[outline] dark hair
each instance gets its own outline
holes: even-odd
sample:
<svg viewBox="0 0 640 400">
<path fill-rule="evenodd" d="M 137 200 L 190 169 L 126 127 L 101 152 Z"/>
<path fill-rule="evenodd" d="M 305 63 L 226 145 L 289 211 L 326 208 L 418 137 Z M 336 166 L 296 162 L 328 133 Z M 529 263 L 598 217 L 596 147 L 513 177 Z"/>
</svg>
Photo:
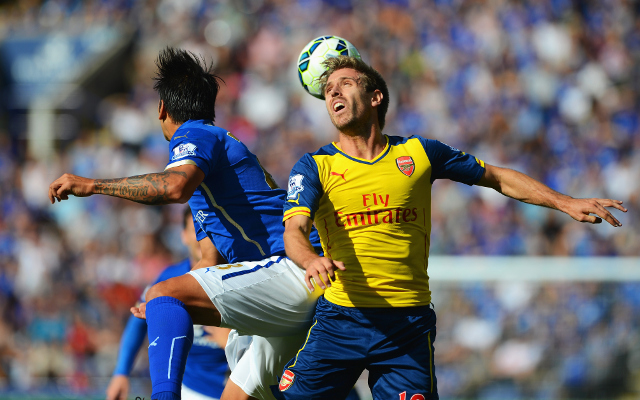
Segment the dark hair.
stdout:
<svg viewBox="0 0 640 400">
<path fill-rule="evenodd" d="M 160 52 L 156 63 L 157 69 L 154 86 L 165 106 L 168 114 L 175 123 L 183 123 L 190 119 L 205 119 L 213 121 L 215 117 L 215 103 L 222 79 L 211 72 L 213 65 L 207 65 L 204 59 L 184 50 L 167 47 Z"/>
<path fill-rule="evenodd" d="M 329 76 L 334 72 L 340 69 L 349 68 L 353 69 L 358 72 L 359 78 L 364 87 L 367 92 L 372 92 L 375 90 L 380 90 L 383 96 L 382 101 L 378 109 L 378 120 L 381 130 L 384 128 L 386 115 L 389 105 L 389 92 L 385 81 L 379 72 L 358 58 L 348 56 L 330 57 L 322 63 L 328 69 L 320 76 L 321 93 L 324 93 Z"/>
<path fill-rule="evenodd" d="M 193 219 L 191 210 L 189 206 L 187 206 L 184 211 L 183 216 L 183 228 L 188 228 L 186 227 L 190 224 L 193 224 Z"/>
</svg>

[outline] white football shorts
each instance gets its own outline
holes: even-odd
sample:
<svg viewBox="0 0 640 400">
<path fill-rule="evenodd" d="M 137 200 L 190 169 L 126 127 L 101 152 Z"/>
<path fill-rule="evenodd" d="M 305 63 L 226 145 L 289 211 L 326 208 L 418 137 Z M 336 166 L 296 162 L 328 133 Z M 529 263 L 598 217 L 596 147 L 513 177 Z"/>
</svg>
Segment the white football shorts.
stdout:
<svg viewBox="0 0 640 400">
<path fill-rule="evenodd" d="M 210 397 L 195 391 L 183 385 L 182 384 L 181 391 L 181 399 L 184 400 L 219 400 L 218 398 Z"/>
<path fill-rule="evenodd" d="M 237 331 L 231 330 L 225 351 L 231 372 L 229 379 L 237 385 L 247 394 L 261 400 L 276 400 L 272 391 L 278 391 L 279 377 L 284 369 L 286 363 L 292 359 L 303 344 L 307 335 L 307 330 L 304 330 L 297 335 L 280 337 L 240 336 Z"/>
<path fill-rule="evenodd" d="M 189 272 L 201 285 L 221 315 L 221 327 L 235 329 L 242 335 L 257 335 L 265 337 L 287 336 L 296 335 L 308 328 L 313 316 L 316 300 L 324 292 L 316 286 L 314 292 L 308 289 L 304 280 L 305 272 L 284 256 L 275 256 L 256 262 L 243 262 L 202 268 Z"/>
</svg>

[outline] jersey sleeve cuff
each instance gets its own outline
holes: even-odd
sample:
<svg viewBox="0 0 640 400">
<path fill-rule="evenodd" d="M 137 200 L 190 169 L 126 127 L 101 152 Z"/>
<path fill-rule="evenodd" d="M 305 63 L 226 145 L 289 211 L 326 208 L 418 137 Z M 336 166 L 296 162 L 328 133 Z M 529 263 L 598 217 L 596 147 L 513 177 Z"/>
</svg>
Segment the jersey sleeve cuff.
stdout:
<svg viewBox="0 0 640 400">
<path fill-rule="evenodd" d="M 309 208 L 305 207 L 295 207 L 285 211 L 283 218 L 283 222 L 297 215 L 303 215 L 308 217 L 311 218 L 311 213 Z"/>
<path fill-rule="evenodd" d="M 480 180 L 483 176 L 486 169 L 484 161 L 475 157 L 474 157 L 476 162 L 481 168 L 478 169 L 478 171 L 477 176 L 470 182 L 472 183 L 468 183 L 469 186 L 476 185 Z"/>
<path fill-rule="evenodd" d="M 181 160 L 167 165 L 164 170 L 166 171 L 166 170 L 184 165 L 193 165 L 198 166 L 198 165 L 195 161 L 191 160 Z"/>
</svg>

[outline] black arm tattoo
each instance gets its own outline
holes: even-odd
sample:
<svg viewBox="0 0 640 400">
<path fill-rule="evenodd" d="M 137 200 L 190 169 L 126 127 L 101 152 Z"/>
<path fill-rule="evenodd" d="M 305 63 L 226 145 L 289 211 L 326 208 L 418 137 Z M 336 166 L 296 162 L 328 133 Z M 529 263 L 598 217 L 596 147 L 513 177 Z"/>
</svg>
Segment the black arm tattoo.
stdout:
<svg viewBox="0 0 640 400">
<path fill-rule="evenodd" d="M 159 205 L 175 203 L 176 201 L 170 197 L 171 191 L 171 186 L 175 185 L 177 176 L 187 179 L 187 173 L 180 171 L 167 171 L 160 173 L 154 173 L 123 178 L 113 179 L 99 179 L 95 181 L 95 193 L 102 194 L 127 199 L 136 202 L 149 205 Z"/>
</svg>

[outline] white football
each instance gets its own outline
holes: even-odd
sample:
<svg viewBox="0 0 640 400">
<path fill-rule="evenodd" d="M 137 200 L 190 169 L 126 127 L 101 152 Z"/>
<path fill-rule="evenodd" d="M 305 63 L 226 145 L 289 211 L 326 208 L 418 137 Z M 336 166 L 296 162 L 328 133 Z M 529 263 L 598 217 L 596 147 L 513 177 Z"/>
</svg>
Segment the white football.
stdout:
<svg viewBox="0 0 640 400">
<path fill-rule="evenodd" d="M 337 57 L 341 55 L 352 56 L 360 59 L 361 57 L 357 49 L 347 40 L 336 36 L 326 35 L 317 38 L 308 43 L 304 48 L 298 58 L 298 74 L 300 82 L 306 91 L 313 96 L 320 99 L 324 99 L 324 95 L 321 92 L 319 81 L 320 76 L 324 73 L 326 69 L 322 64 L 325 59 L 332 57 Z"/>
</svg>

